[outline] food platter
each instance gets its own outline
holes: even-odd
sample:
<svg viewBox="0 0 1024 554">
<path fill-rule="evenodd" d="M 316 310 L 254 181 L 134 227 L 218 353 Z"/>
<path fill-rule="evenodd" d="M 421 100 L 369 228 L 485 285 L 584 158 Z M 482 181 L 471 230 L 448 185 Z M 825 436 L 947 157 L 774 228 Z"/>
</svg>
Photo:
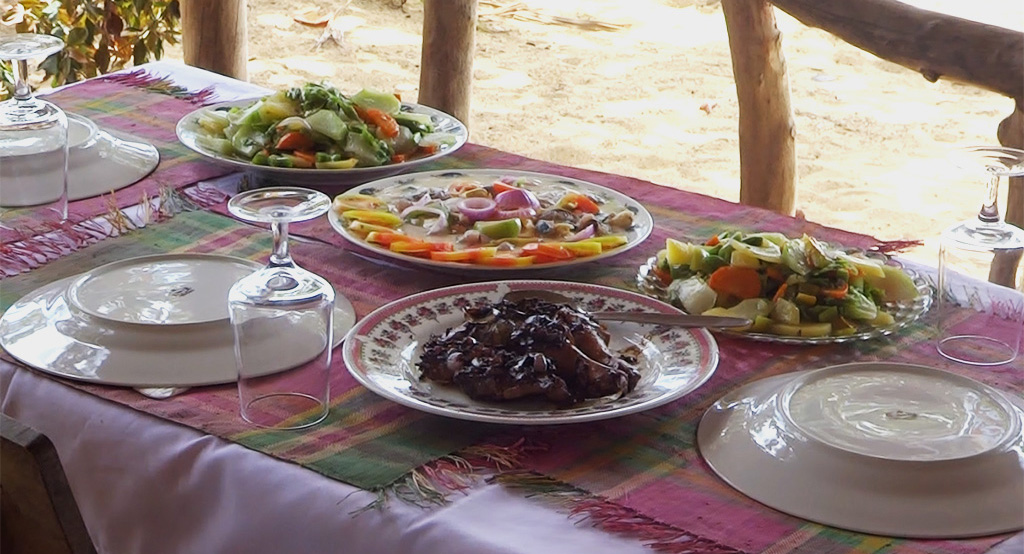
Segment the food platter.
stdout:
<svg viewBox="0 0 1024 554">
<path fill-rule="evenodd" d="M 175 299 L 166 311 L 157 298 L 184 289 L 159 287 L 150 292 L 124 277 L 152 266 L 159 273 L 173 274 L 184 283 L 198 286 L 202 276 L 221 269 L 237 272 L 253 271 L 261 266 L 245 259 L 213 255 L 179 255 L 173 254 L 117 262 L 86 273 L 47 284 L 16 301 L 0 318 L 0 344 L 6 352 L 26 365 L 59 377 L 98 384 L 140 387 L 182 387 L 228 383 L 236 380 L 232 329 L 227 317 L 227 296 L 213 298 L 210 292 L 224 288 L 224 279 L 210 284 L 211 290 L 196 296 L 206 306 L 199 308 L 192 301 Z M 273 370 L 293 367 L 309 359 L 319 346 L 303 347 L 303 337 L 315 334 L 298 332 L 288 336 L 267 336 L 264 357 L 274 361 L 267 366 Z M 334 322 L 334 342 L 338 345 L 355 322 L 355 312 L 348 300 L 339 295 L 336 299 Z M 93 296 L 119 281 L 126 283 L 126 288 L 144 292 L 142 299 L 117 308 L 104 296 Z M 158 283 L 164 279 L 151 276 L 141 282 Z M 70 299 L 69 289 L 75 289 L 74 299 Z M 181 313 L 175 315 L 175 307 L 181 308 Z"/>
<path fill-rule="evenodd" d="M 449 272 L 510 277 L 525 277 L 601 260 L 623 253 L 641 244 L 650 234 L 654 227 L 652 217 L 645 207 L 634 199 L 615 190 L 585 181 L 557 175 L 502 169 L 476 169 L 472 170 L 447 170 L 415 173 L 385 178 L 353 188 L 348 194 L 360 194 L 375 198 L 389 199 L 395 196 L 413 194 L 405 191 L 433 191 L 446 189 L 454 184 L 473 183 L 485 186 L 498 181 L 517 181 L 540 195 L 547 193 L 553 196 L 564 193 L 575 192 L 599 199 L 604 207 L 629 212 L 632 222 L 630 227 L 622 231 L 623 245 L 602 251 L 598 254 L 523 267 L 514 265 L 503 266 L 441 261 L 397 252 L 387 247 L 367 241 L 365 236 L 350 229 L 335 209 L 328 213 L 329 220 L 334 229 L 352 244 L 375 255 L 411 265 Z M 418 231 L 424 240 L 450 243 L 456 240 L 455 236 L 423 236 L 422 230 L 406 231 L 413 226 L 405 225 L 400 230 L 415 235 Z M 455 245 L 456 252 L 463 247 Z M 391 207 L 392 212 L 401 211 Z"/>
<path fill-rule="evenodd" d="M 607 323 L 612 351 L 641 345 L 640 367 L 641 379 L 634 390 L 621 396 L 590 399 L 568 407 L 558 407 L 540 400 L 485 402 L 472 399 L 454 387 L 421 380 L 417 366 L 423 345 L 431 337 L 463 322 L 462 308 L 498 300 L 510 291 L 543 290 L 558 292 L 574 300 L 578 307 L 587 311 L 620 310 L 679 313 L 676 309 L 654 299 L 628 291 L 591 284 L 542 280 L 507 280 L 461 285 L 428 291 L 392 302 L 365 316 L 350 332 L 343 349 L 345 363 L 351 374 L 368 389 L 386 398 L 418 410 L 452 418 L 495 423 L 539 425 L 572 423 L 612 418 L 647 410 L 675 400 L 695 390 L 710 378 L 717 366 L 719 357 L 717 344 L 707 330 L 643 326 L 625 323 Z"/>
<path fill-rule="evenodd" d="M 904 269 L 911 277 L 918 294 L 913 300 L 886 304 L 886 308 L 893 317 L 893 323 L 888 325 L 861 329 L 846 335 L 810 336 L 787 336 L 769 333 L 722 329 L 718 331 L 758 341 L 788 344 L 802 344 L 807 345 L 820 344 L 843 343 L 867 340 L 890 335 L 897 332 L 917 320 L 930 309 L 933 302 L 933 286 L 922 276 L 908 269 Z M 640 291 L 652 297 L 669 302 L 666 286 L 654 271 L 657 263 L 657 257 L 650 257 L 639 269 L 637 275 L 637 285 Z"/>
<path fill-rule="evenodd" d="M 977 381 L 926 366 L 872 361 L 791 373 L 752 382 L 722 397 L 703 415 L 696 438 L 702 456 L 720 477 L 743 494 L 780 511 L 823 524 L 868 534 L 916 538 L 965 538 L 1020 530 L 1024 525 L 1024 507 L 1020 495 L 1024 487 L 1024 438 L 1021 433 L 1022 407 L 1002 393 Z"/>
<path fill-rule="evenodd" d="M 433 154 L 376 167 L 357 167 L 346 169 L 316 169 L 276 167 L 256 165 L 242 159 L 215 152 L 200 145 L 197 139 L 202 133 L 198 118 L 205 112 L 211 110 L 225 110 L 235 107 L 243 107 L 253 103 L 253 99 L 219 103 L 198 109 L 182 117 L 176 125 L 176 136 L 185 146 L 215 162 L 231 166 L 246 173 L 254 186 L 288 185 L 327 188 L 342 190 L 387 176 L 410 171 L 422 164 L 437 160 L 454 152 L 464 145 L 468 138 L 468 130 L 464 124 L 452 116 L 430 107 L 406 102 L 402 104 L 402 111 L 429 116 L 438 132 L 450 133 L 455 142 L 449 146 L 442 146 Z"/>
</svg>

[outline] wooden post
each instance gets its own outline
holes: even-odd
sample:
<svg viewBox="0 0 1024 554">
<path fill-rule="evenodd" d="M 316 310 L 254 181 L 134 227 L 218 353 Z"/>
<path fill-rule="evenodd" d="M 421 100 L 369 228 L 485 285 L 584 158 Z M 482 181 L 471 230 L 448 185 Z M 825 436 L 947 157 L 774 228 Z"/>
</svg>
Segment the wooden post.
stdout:
<svg viewBox="0 0 1024 554">
<path fill-rule="evenodd" d="M 1013 113 L 1000 123 L 997 135 L 999 142 L 1004 146 L 1019 149 L 1024 149 L 1024 109 L 1021 102 L 1017 102 Z M 1007 204 L 1005 214 L 1006 221 L 1024 229 L 1024 177 L 1010 177 L 1008 183 Z"/>
<path fill-rule="evenodd" d="M 757 206 L 788 215 L 794 214 L 796 198 L 796 181 L 795 126 L 791 105 L 787 69 L 781 46 L 781 34 L 777 27 L 772 5 L 764 0 L 722 0 L 722 6 L 727 28 L 739 106 L 740 203 Z"/>
<path fill-rule="evenodd" d="M 247 80 L 247 38 L 246 5 L 245 0 L 181 0 L 181 14 L 183 57 L 186 64 L 198 67 L 241 80 Z"/>
<path fill-rule="evenodd" d="M 469 126 L 471 111 L 472 66 L 475 44 L 475 29 L 477 18 L 477 0 L 424 0 L 424 16 L 418 102 L 450 114 Z"/>
</svg>

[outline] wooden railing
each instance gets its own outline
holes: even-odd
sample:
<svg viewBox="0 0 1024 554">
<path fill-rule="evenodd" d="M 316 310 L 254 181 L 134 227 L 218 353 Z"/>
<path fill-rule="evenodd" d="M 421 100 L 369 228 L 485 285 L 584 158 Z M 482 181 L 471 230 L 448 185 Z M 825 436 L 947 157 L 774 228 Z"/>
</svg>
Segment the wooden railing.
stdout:
<svg viewBox="0 0 1024 554">
<path fill-rule="evenodd" d="M 997 139 L 1004 145 L 1024 149 L 1024 33 L 925 10 L 890 0 L 722 0 L 732 58 L 739 105 L 740 202 L 793 215 L 796 203 L 796 135 L 785 61 L 773 8 L 778 8 L 809 26 L 818 27 L 876 56 L 920 72 L 926 80 L 948 79 L 968 83 L 1012 98 L 1012 113 L 999 125 Z M 477 0 L 424 0 L 424 14 L 419 102 L 452 114 L 469 125 Z M 183 49 L 186 63 L 245 80 L 246 76 L 247 39 L 244 0 L 182 0 Z M 1024 178 L 1010 179 L 1006 220 L 1024 228 Z"/>
</svg>

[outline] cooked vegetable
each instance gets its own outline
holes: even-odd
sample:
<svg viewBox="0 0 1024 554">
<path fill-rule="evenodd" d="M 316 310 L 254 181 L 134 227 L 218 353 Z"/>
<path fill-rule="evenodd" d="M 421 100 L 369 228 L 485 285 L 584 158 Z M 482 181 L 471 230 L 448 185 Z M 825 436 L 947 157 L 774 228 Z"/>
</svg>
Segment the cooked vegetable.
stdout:
<svg viewBox="0 0 1024 554">
<path fill-rule="evenodd" d="M 850 335 L 860 329 L 890 325 L 895 321 L 890 311 L 897 303 L 915 300 L 919 293 L 913 279 L 899 268 L 865 256 L 841 250 L 812 237 L 789 238 L 777 233 L 758 233 L 722 232 L 701 243 L 689 243 L 667 238 L 665 249 L 659 252 L 654 273 L 667 284 L 667 293 L 671 302 L 694 314 L 744 316 L 754 321 L 749 331 L 790 336 Z"/>
</svg>

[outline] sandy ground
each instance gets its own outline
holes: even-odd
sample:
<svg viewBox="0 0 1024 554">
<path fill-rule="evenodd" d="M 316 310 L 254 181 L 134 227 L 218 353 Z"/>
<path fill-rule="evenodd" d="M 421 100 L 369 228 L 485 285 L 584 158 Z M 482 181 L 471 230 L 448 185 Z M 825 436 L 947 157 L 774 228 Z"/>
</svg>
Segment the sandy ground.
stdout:
<svg viewBox="0 0 1024 554">
<path fill-rule="evenodd" d="M 737 201 L 739 196 L 738 109 L 723 14 L 715 0 L 527 0 L 517 4 L 535 12 L 625 25 L 622 30 L 604 31 L 491 16 L 493 2 L 480 3 L 470 127 L 473 142 L 548 161 L 633 176 L 666 185 Z M 790 79 L 797 132 L 798 208 L 809 220 L 886 239 L 922 239 L 926 244 L 907 255 L 934 264 L 938 247 L 934 239 L 945 226 L 976 213 L 983 192 L 982 183 L 950 169 L 948 150 L 966 144 L 995 144 L 997 123 L 1012 111 L 1012 101 L 996 94 L 950 82 L 929 83 L 917 73 L 884 61 L 778 12 Z M 354 0 L 335 17 L 343 37 L 317 45 L 325 29 L 301 24 L 292 18 L 303 13 L 331 15 L 343 2 L 322 0 L 249 0 L 249 77 L 252 82 L 275 89 L 323 79 L 350 93 L 365 87 L 399 91 L 406 100 L 416 101 L 423 6 L 419 0 Z M 1015 0 L 979 0 L 957 15 L 1024 28 L 1024 5 Z M 952 0 L 915 0 L 921 7 L 944 10 L 965 9 Z"/>
</svg>

